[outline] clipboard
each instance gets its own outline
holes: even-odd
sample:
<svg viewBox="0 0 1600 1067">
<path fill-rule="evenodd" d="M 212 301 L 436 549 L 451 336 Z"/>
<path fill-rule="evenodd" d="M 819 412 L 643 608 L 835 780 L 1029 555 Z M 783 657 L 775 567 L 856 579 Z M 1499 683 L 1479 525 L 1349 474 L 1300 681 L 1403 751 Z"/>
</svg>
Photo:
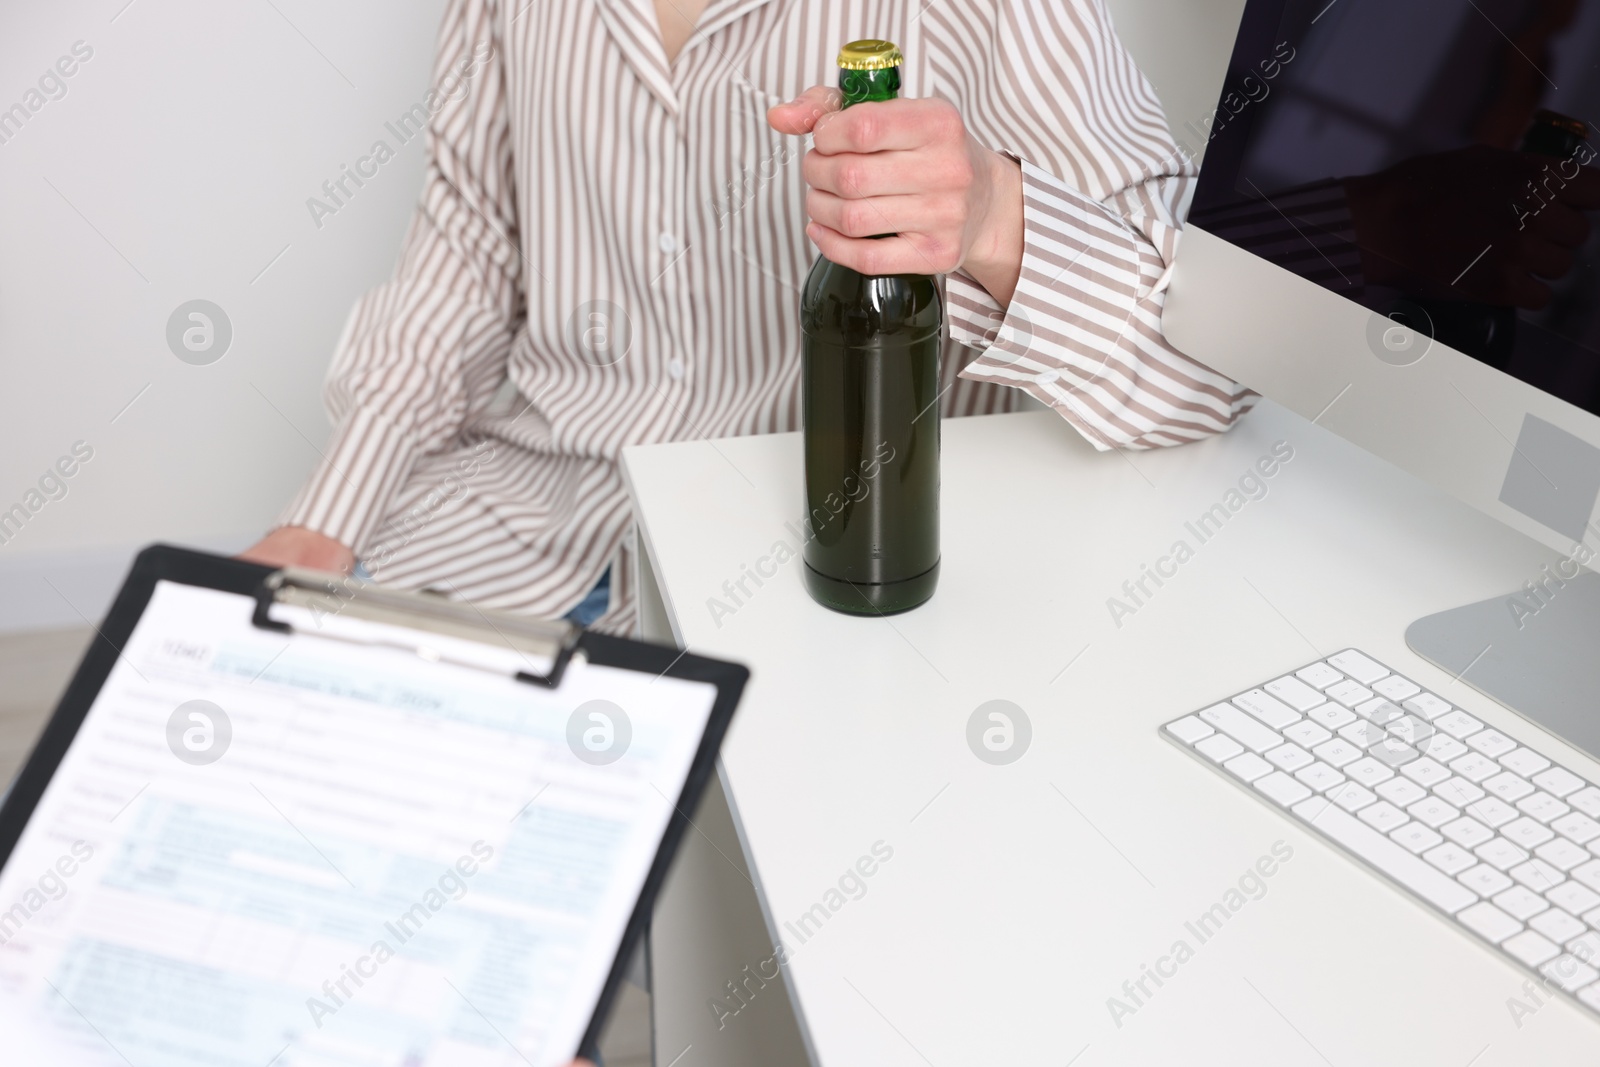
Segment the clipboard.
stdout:
<svg viewBox="0 0 1600 1067">
<path fill-rule="evenodd" d="M 717 753 L 749 674 L 745 667 L 646 643 L 585 631 L 571 622 L 535 620 L 426 594 L 404 593 L 313 572 L 284 571 L 171 546 L 155 545 L 141 552 L 48 724 L 0 806 L 0 884 L 32 888 L 41 875 L 32 867 L 16 875 L 19 841 L 37 858 L 41 829 L 30 826 L 65 760 L 81 757 L 73 745 L 118 663 L 131 664 L 129 642 L 155 597 L 195 596 L 198 589 L 250 598 L 249 619 L 254 630 L 288 639 L 282 649 L 314 649 L 313 663 L 336 662 L 342 657 L 385 657 L 422 678 L 436 674 L 453 680 L 439 691 L 451 694 L 460 680 L 481 677 L 483 686 L 492 686 L 493 700 L 517 702 L 512 689 L 548 706 L 568 690 L 597 679 L 647 676 L 652 687 L 664 679 L 674 679 L 653 692 L 678 694 L 678 700 L 710 698 L 697 739 L 687 739 L 670 718 L 654 735 L 666 738 L 656 749 L 677 754 L 675 767 L 688 766 L 675 796 L 654 787 L 672 810 L 658 809 L 659 839 L 645 835 L 637 840 L 655 843 L 645 876 L 608 966 L 593 972 L 604 976 L 576 1052 L 594 1059 L 603 1028 L 633 955 L 643 939 L 655 899 L 694 810 L 715 769 Z M 58 903 L 44 893 L 45 905 L 14 931 L 0 910 L 0 980 L 5 979 L 6 944 L 15 936 L 48 938 L 49 923 L 39 917 Z M 66 867 L 89 867 L 71 858 L 80 841 L 63 852 L 54 882 L 69 886 L 60 899 L 84 898 L 84 880 L 72 885 Z M 344 700 L 349 694 L 316 691 L 306 699 Z M 254 857 L 267 879 L 279 875 L 265 859 Z M 259 676 L 276 685 L 279 677 L 270 663 Z M 603 779 L 579 767 L 589 787 Z M 70 1005 L 98 1033 L 90 1014 Z M 467 729 L 448 719 L 440 713 L 446 729 Z M 111 819 L 140 818 L 137 808 L 132 816 L 119 812 Z M 299 662 L 298 652 L 277 662 Z M 427 713 L 403 710 L 394 714 L 415 716 Z M 473 1007 L 493 1029 L 489 1015 Z M 11 903 L 0 894 L 0 909 Z M 68 995 L 51 984 L 64 1001 Z M 293 729 L 280 727 L 292 739 Z"/>
</svg>

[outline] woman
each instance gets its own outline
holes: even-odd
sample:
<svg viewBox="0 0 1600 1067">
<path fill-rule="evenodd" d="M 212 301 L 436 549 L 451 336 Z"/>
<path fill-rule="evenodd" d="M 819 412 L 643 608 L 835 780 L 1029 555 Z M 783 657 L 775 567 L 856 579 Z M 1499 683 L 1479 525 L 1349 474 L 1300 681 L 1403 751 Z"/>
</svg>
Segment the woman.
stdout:
<svg viewBox="0 0 1600 1067">
<path fill-rule="evenodd" d="M 428 180 L 395 277 L 357 305 L 337 350 L 326 393 L 336 430 L 320 467 L 250 559 L 358 573 L 491 606 L 627 630 L 633 625 L 629 507 L 617 463 L 624 445 L 796 429 L 798 425 L 798 287 L 816 253 L 861 271 L 945 275 L 949 328 L 942 359 L 944 416 L 1015 410 L 1025 392 L 1049 405 L 1101 450 L 1176 444 L 1224 430 L 1250 405 L 1250 393 L 1170 348 L 1159 331 L 1165 281 L 1195 172 L 1173 143 L 1154 95 L 1117 39 L 1100 0 L 653 0 L 452 0 L 445 19 L 428 119 Z M 858 37 L 890 38 L 903 48 L 903 99 L 838 110 L 833 60 L 839 45 Z"/>
</svg>

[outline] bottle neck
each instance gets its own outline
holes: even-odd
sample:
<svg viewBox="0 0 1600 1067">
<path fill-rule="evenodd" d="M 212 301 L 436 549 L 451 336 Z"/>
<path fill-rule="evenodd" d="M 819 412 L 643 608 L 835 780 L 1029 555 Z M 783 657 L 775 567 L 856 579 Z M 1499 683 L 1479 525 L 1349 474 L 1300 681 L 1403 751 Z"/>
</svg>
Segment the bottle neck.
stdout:
<svg viewBox="0 0 1600 1067">
<path fill-rule="evenodd" d="M 873 70 L 841 69 L 839 73 L 839 87 L 843 95 L 843 108 L 862 102 L 892 100 L 897 98 L 901 83 L 900 66 Z"/>
</svg>

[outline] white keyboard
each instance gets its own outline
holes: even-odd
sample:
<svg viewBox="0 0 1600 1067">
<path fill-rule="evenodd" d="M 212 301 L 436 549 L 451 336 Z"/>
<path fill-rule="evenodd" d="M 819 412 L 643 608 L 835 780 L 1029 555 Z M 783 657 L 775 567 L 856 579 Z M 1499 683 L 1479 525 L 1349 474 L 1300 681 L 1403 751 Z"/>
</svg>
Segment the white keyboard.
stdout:
<svg viewBox="0 0 1600 1067">
<path fill-rule="evenodd" d="M 1591 1011 L 1600 1010 L 1600 787 L 1515 741 L 1356 650 L 1346 650 L 1163 726 L 1160 733 L 1195 757 L 1406 889 Z"/>
</svg>

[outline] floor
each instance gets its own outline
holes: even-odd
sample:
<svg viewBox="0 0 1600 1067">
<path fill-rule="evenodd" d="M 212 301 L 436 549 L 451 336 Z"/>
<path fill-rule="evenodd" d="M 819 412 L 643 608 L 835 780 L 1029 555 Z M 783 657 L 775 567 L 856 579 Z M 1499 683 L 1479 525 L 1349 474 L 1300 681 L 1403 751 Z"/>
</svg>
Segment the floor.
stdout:
<svg viewBox="0 0 1600 1067">
<path fill-rule="evenodd" d="M 9 782 L 32 746 L 83 653 L 94 631 L 85 629 L 0 634 L 0 783 Z M 624 983 L 622 995 L 614 1009 L 602 1047 L 606 1067 L 651 1067 L 651 1036 L 648 993 L 630 983 Z"/>
</svg>

